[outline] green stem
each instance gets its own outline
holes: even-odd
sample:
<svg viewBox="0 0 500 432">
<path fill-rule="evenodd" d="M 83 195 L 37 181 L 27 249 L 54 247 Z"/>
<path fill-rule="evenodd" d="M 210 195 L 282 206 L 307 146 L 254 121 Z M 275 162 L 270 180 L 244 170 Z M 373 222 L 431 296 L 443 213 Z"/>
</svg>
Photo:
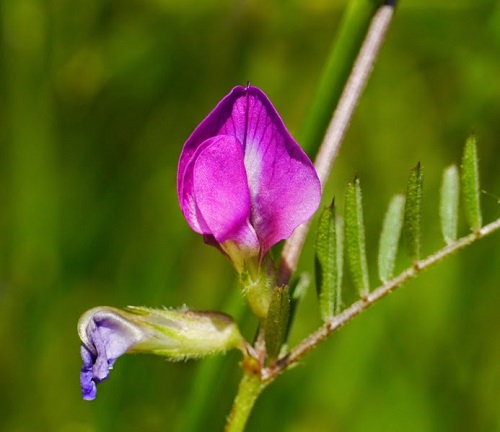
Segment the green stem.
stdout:
<svg viewBox="0 0 500 432">
<path fill-rule="evenodd" d="M 336 37 L 330 52 L 315 95 L 302 129 L 299 134 L 299 144 L 310 154 L 316 154 L 331 118 L 333 112 L 340 98 L 374 14 L 383 2 L 379 0 L 351 0 L 343 17 Z"/>
<path fill-rule="evenodd" d="M 251 358 L 244 359 L 244 375 L 239 385 L 238 391 L 230 414 L 225 429 L 226 432 L 243 432 L 247 423 L 250 414 L 257 399 L 268 383 L 261 380 L 260 367 L 257 361 Z"/>
</svg>

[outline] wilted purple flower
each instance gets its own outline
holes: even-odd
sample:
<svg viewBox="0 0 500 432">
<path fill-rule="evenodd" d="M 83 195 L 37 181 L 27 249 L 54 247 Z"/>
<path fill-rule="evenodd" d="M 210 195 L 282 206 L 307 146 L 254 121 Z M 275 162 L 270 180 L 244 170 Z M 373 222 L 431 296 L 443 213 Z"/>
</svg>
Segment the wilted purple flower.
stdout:
<svg viewBox="0 0 500 432">
<path fill-rule="evenodd" d="M 249 259 L 261 259 L 274 244 L 289 237 L 297 226 L 308 220 L 318 208 L 321 193 L 319 180 L 311 161 L 287 131 L 279 115 L 265 94 L 259 88 L 236 86 L 199 125 L 185 143 L 179 161 L 177 183 L 178 195 L 182 212 L 193 230 L 204 235 L 207 242 L 220 248 L 230 257 L 237 269 L 241 272 Z"/>
<path fill-rule="evenodd" d="M 107 379 L 116 359 L 128 351 L 131 347 L 147 337 L 146 333 L 137 326 L 123 318 L 120 313 L 113 309 L 95 308 L 83 315 L 79 322 L 78 328 L 80 337 L 82 339 L 81 354 L 83 364 L 80 377 L 83 399 L 92 401 L 96 396 L 96 384 Z"/>
<path fill-rule="evenodd" d="M 82 343 L 81 347 L 82 367 L 80 377 L 83 398 L 88 401 L 96 398 L 96 385 L 107 379 L 116 359 L 127 352 L 139 352 L 161 355 L 171 360 L 177 360 L 211 355 L 234 348 L 244 349 L 244 342 L 233 319 L 225 314 L 215 312 L 165 309 L 160 310 L 140 307 L 129 307 L 125 310 L 102 306 L 94 308 L 83 314 L 78 323 L 78 332 Z"/>
</svg>

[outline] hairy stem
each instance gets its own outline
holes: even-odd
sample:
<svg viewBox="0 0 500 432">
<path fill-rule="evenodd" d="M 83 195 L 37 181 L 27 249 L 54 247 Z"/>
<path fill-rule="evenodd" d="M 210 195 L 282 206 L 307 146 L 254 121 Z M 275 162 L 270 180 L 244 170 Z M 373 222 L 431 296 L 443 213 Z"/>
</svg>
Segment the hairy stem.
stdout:
<svg viewBox="0 0 500 432">
<path fill-rule="evenodd" d="M 240 432 L 244 431 L 247 422 L 254 405 L 259 395 L 268 384 L 262 381 L 260 371 L 260 363 L 256 360 L 250 357 L 246 357 L 243 362 L 244 375 L 239 385 L 238 392 L 226 425 L 225 432 Z"/>
<path fill-rule="evenodd" d="M 479 239 L 483 238 L 500 229 L 500 218 L 491 223 L 447 246 L 426 258 L 415 262 L 412 266 L 379 287 L 355 303 L 338 315 L 327 321 L 325 324 L 294 348 L 274 365 L 262 371 L 263 379 L 272 380 L 292 365 L 297 362 L 310 351 L 342 327 L 348 322 L 378 301 L 423 271 L 447 257 L 455 253 Z"/>
<path fill-rule="evenodd" d="M 365 39 L 355 62 L 351 73 L 328 128 L 315 160 L 315 166 L 323 189 L 329 177 L 332 167 L 337 155 L 351 119 L 355 108 L 365 86 L 393 15 L 395 2 L 387 2 L 377 10 L 372 20 Z M 284 245 L 280 263 L 278 279 L 280 285 L 288 284 L 291 276 L 295 270 L 310 226 L 310 221 L 298 227 Z"/>
</svg>

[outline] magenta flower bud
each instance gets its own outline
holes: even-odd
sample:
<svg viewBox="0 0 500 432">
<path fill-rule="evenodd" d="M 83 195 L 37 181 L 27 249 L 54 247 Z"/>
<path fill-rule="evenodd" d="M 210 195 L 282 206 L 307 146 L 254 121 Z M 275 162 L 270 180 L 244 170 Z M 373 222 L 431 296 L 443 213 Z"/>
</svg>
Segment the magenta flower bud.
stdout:
<svg viewBox="0 0 500 432">
<path fill-rule="evenodd" d="M 198 126 L 185 143 L 179 160 L 177 186 L 181 210 L 193 230 L 204 235 L 206 242 L 220 248 L 232 261 L 238 271 L 242 272 L 251 260 L 261 262 L 262 258 L 273 245 L 291 235 L 297 226 L 307 221 L 314 213 L 319 205 L 321 194 L 320 183 L 313 165 L 308 157 L 290 135 L 277 112 L 267 97 L 260 89 L 250 86 L 245 87 L 238 86 L 233 89 Z"/>
</svg>

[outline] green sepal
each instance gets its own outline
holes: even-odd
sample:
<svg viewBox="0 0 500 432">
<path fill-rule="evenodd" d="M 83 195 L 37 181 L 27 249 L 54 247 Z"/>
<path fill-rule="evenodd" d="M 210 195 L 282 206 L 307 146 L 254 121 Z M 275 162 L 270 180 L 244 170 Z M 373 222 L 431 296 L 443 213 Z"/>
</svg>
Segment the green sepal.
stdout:
<svg viewBox="0 0 500 432">
<path fill-rule="evenodd" d="M 423 171 L 420 162 L 411 170 L 408 180 L 405 207 L 403 229 L 403 234 L 407 251 L 410 258 L 414 261 L 419 261 L 421 252 L 422 220 L 422 203 L 423 181 Z"/>
<path fill-rule="evenodd" d="M 265 340 L 267 353 L 270 360 L 276 359 L 285 340 L 290 314 L 290 295 L 288 286 L 274 287 L 269 307 L 266 323 Z"/>
<path fill-rule="evenodd" d="M 365 236 L 363 219 L 361 190 L 359 178 L 356 177 L 353 182 L 347 185 L 345 197 L 345 214 L 344 223 L 345 243 L 347 258 L 354 285 L 362 297 L 369 293 L 369 285 L 368 268 L 366 258 L 366 253 Z"/>
<path fill-rule="evenodd" d="M 134 351 L 144 352 L 150 350 L 155 354 L 166 356 L 172 360 L 177 360 L 202 357 L 219 353 L 235 348 L 242 349 L 244 342 L 237 325 L 232 317 L 224 313 L 211 311 L 201 311 L 185 309 L 178 310 L 172 309 L 161 310 L 142 307 L 128 306 L 127 310 L 144 317 L 143 324 L 154 328 L 175 342 L 170 346 L 156 346 L 157 342 L 153 341 L 135 347 Z"/>
<path fill-rule="evenodd" d="M 466 219 L 469 226 L 472 231 L 478 230 L 482 225 L 482 218 L 480 202 L 479 175 L 476 139 L 475 135 L 473 133 L 466 141 L 462 162 L 462 187 Z"/>
<path fill-rule="evenodd" d="M 246 268 L 240 275 L 240 283 L 242 287 L 243 293 L 247 299 L 251 310 L 261 321 L 265 320 L 268 312 L 269 304 L 271 300 L 273 288 L 275 284 L 274 266 L 270 258 L 267 254 L 257 271 L 256 269 L 251 273 Z"/>
<path fill-rule="evenodd" d="M 403 223 L 405 200 L 403 195 L 398 194 L 393 197 L 389 204 L 387 211 L 385 215 L 379 243 L 378 266 L 379 276 L 382 282 L 386 282 L 392 278 L 394 269 L 394 265 Z"/>
<path fill-rule="evenodd" d="M 440 220 L 443 237 L 446 244 L 451 244 L 457 240 L 458 211 L 459 195 L 459 173 L 456 165 L 452 165 L 444 170 L 441 187 L 440 212 Z"/>
</svg>

